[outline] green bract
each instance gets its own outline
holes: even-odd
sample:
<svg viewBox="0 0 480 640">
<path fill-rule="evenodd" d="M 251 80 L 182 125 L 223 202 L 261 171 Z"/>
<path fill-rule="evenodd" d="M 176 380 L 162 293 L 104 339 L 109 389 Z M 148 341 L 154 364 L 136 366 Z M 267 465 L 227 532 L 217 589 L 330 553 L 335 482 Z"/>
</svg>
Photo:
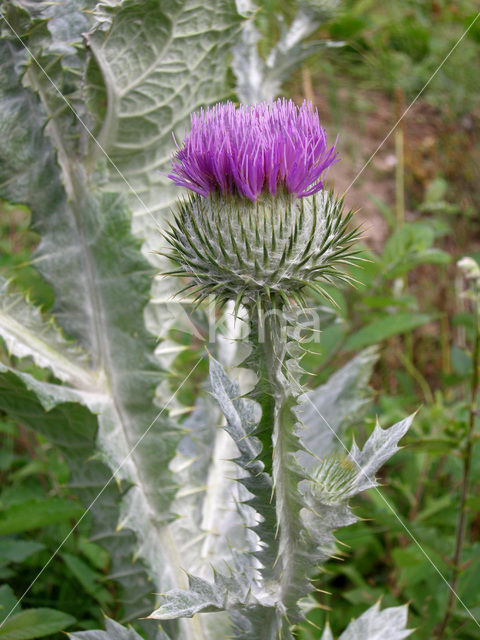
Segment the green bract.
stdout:
<svg viewBox="0 0 480 640">
<path fill-rule="evenodd" d="M 289 195 L 272 196 L 267 194 L 256 202 L 232 196 L 211 195 L 207 198 L 194 194 L 180 202 L 166 238 L 171 248 L 167 256 L 177 263 L 179 269 L 169 273 L 191 278 L 191 283 L 182 291 L 193 289 L 197 299 L 201 300 L 212 293 L 221 304 L 235 299 L 237 307 L 241 302 L 247 306 L 262 305 L 267 301 L 280 306 L 292 300 L 303 304 L 302 290 L 307 286 L 326 296 L 320 282 L 335 279 L 351 280 L 347 274 L 338 270 L 339 266 L 355 259 L 358 252 L 351 248 L 358 236 L 357 229 L 348 229 L 353 212 L 343 213 L 343 199 L 338 199 L 330 192 L 322 191 L 309 197 L 299 198 Z"/>
</svg>

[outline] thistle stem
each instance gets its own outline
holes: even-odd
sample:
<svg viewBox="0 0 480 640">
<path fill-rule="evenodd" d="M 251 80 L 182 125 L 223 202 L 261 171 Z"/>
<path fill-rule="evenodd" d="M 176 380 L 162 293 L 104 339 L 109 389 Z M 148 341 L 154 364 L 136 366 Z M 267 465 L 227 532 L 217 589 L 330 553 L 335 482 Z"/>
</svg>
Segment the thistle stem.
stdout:
<svg viewBox="0 0 480 640">
<path fill-rule="evenodd" d="M 473 358 L 473 367 L 471 387 L 471 395 L 467 436 L 463 460 L 463 468 L 460 503 L 457 526 L 456 540 L 452 573 L 449 583 L 449 592 L 445 615 L 439 629 L 438 640 L 443 640 L 455 608 L 458 584 L 461 571 L 462 552 L 465 539 L 468 515 L 467 503 L 471 482 L 471 471 L 474 442 L 475 421 L 478 405 L 478 396 L 480 385 L 480 330 L 479 297 L 478 285 L 475 283 L 474 315 L 475 319 L 475 338 Z"/>
<path fill-rule="evenodd" d="M 302 478 L 299 474 L 294 454 L 300 447 L 294 430 L 297 419 L 292 410 L 296 403 L 297 393 L 289 382 L 286 372 L 287 344 L 286 330 L 279 319 L 283 316 L 278 309 L 271 308 L 257 320 L 252 321 L 252 341 L 257 372 L 259 376 L 256 398 L 262 406 L 262 419 L 260 423 L 265 468 L 272 475 L 277 523 L 277 555 L 274 566 L 266 570 L 279 582 L 279 599 L 284 610 L 272 620 L 268 637 L 277 638 L 284 624 L 289 626 L 287 615 L 296 602 L 295 591 L 296 564 L 302 526 L 300 515 L 302 498 L 297 486 Z M 257 315 L 256 311 L 250 315 L 253 319 Z"/>
</svg>

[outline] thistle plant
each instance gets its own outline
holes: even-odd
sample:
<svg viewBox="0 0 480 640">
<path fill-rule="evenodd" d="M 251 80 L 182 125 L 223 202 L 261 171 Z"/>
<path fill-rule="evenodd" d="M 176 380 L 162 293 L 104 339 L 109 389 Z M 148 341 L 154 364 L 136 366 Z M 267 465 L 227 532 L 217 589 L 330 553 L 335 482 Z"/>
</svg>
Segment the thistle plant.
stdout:
<svg viewBox="0 0 480 640">
<path fill-rule="evenodd" d="M 211 582 L 192 576 L 189 591 L 174 590 L 161 596 L 160 606 L 151 616 L 160 620 L 209 611 L 229 610 L 235 638 L 272 640 L 293 638 L 292 630 L 303 617 L 302 611 L 319 564 L 335 552 L 334 529 L 356 521 L 346 502 L 358 491 L 376 485 L 372 475 L 385 458 L 370 459 L 376 450 L 386 448 L 389 457 L 409 425 L 408 419 L 385 433 L 378 425 L 363 453 L 354 447 L 348 455 L 320 456 L 307 468 L 298 458 L 316 459 L 302 439 L 301 405 L 309 400 L 302 383 L 301 344 L 290 338 L 293 319 L 284 312 L 304 308 L 309 289 L 325 295 L 324 283 L 351 280 L 343 268 L 359 258 L 354 245 L 358 230 L 350 228 L 352 212 L 344 212 L 343 201 L 324 189 L 325 172 L 338 158 L 334 145 L 329 147 L 316 110 L 307 102 L 298 108 L 292 101 L 282 100 L 237 108 L 230 102 L 191 116 L 191 129 L 172 161 L 172 181 L 195 192 L 179 202 L 166 238 L 170 250 L 166 254 L 177 266 L 169 274 L 189 279 L 183 291 L 193 290 L 197 302 L 212 294 L 221 307 L 228 301 L 235 301 L 234 314 L 242 304 L 248 314 L 250 354 L 244 364 L 256 373 L 256 388 L 243 398 L 218 361 L 211 359 L 210 379 L 212 392 L 225 416 L 226 428 L 238 447 L 239 482 L 247 492 L 238 506 L 248 528 L 256 534 L 249 550 L 237 555 L 228 575 L 215 571 Z M 398 639 L 410 633 L 403 628 Z"/>
<path fill-rule="evenodd" d="M 325 283 L 350 281 L 342 266 L 356 258 L 350 212 L 343 212 L 342 201 L 324 190 L 325 172 L 338 159 L 312 108 L 283 101 L 250 107 L 218 106 L 193 116 L 190 135 L 177 150 L 171 171 L 174 181 L 194 193 L 179 202 L 167 237 L 176 275 L 187 279 L 199 303 L 207 295 L 245 308 L 250 326 L 250 353 L 245 364 L 257 375 L 257 387 L 246 397 L 217 360 L 210 358 L 210 396 L 204 394 L 189 408 L 176 397 L 196 367 L 172 385 L 168 364 L 185 347 L 168 341 L 173 321 L 167 309 L 172 289 L 182 287 L 174 276 L 152 282 L 159 265 L 151 250 L 161 245 L 157 227 L 165 228 L 168 210 L 178 195 L 175 185 L 165 177 L 173 148 L 171 132 L 183 130 L 192 109 L 217 102 L 228 92 L 226 57 L 238 39 L 242 20 L 232 0 L 202 2 L 142 0 L 40 2 L 1 2 L 0 77 L 0 198 L 29 207 L 40 242 L 31 261 L 56 298 L 51 315 L 0 280 L 0 335 L 10 355 L 0 362 L 0 410 L 43 436 L 61 452 L 70 469 L 72 489 L 86 507 L 81 519 L 90 518 L 91 536 L 111 557 L 108 580 L 116 584 L 118 621 L 106 620 L 105 631 L 87 630 L 70 635 L 79 640 L 227 640 L 287 640 L 313 600 L 308 599 L 317 565 L 335 551 L 334 530 L 355 520 L 346 503 L 355 494 L 375 485 L 374 473 L 393 453 L 411 421 L 410 417 L 385 431 L 377 426 L 361 451 L 355 444 L 348 453 L 335 445 L 354 415 L 357 420 L 369 398 L 368 382 L 376 356 L 372 349 L 359 353 L 320 387 L 307 391 L 301 384 L 301 345 L 292 338 L 292 310 L 307 304 L 309 290 L 326 295 Z M 381 610 L 375 605 L 348 626 L 341 640 L 388 637 L 392 640 L 407 637 L 405 607 Z M 0 621 L 1 633 L 24 633 L 20 618 L 31 584 Z M 321 640 L 333 638 L 327 628 Z M 44 370 L 32 376 L 32 366 Z"/>
</svg>

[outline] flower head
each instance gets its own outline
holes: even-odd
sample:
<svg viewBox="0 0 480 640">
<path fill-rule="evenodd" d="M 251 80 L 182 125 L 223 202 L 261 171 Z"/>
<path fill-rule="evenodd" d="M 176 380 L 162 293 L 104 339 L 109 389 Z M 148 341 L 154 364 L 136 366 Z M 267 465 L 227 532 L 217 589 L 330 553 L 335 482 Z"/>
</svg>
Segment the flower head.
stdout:
<svg viewBox="0 0 480 640">
<path fill-rule="evenodd" d="M 229 101 L 191 115 L 191 129 L 172 161 L 172 172 L 169 176 L 177 185 L 185 187 L 205 197 L 213 193 L 230 194 L 244 196 L 254 203 L 264 191 L 276 196 L 277 191 L 285 191 L 297 197 L 312 195 L 323 188 L 322 177 L 330 165 L 337 161 L 335 146 L 327 148 L 326 133 L 320 124 L 317 110 L 305 101 L 300 108 L 290 100 L 279 99 L 273 102 L 237 107 Z"/>
<path fill-rule="evenodd" d="M 320 125 L 317 111 L 308 102 L 298 107 L 291 101 L 281 100 L 236 108 L 233 103 L 220 104 L 191 116 L 191 129 L 172 161 L 173 170 L 170 176 L 174 182 L 195 192 L 178 202 L 170 228 L 164 236 L 169 246 L 168 255 L 177 266 L 170 274 L 189 278 L 190 282 L 187 286 L 199 301 L 212 293 L 220 303 L 235 299 L 236 308 L 240 304 L 261 309 L 263 305 L 272 305 L 277 308 L 292 301 L 302 304 L 304 287 L 325 294 L 321 283 L 337 280 L 351 281 L 351 277 L 340 270 L 341 266 L 355 261 L 356 252 L 351 249 L 358 233 L 348 227 L 353 212 L 343 213 L 343 201 L 322 189 L 324 173 L 336 160 L 335 146 L 328 148 L 325 131 Z"/>
</svg>

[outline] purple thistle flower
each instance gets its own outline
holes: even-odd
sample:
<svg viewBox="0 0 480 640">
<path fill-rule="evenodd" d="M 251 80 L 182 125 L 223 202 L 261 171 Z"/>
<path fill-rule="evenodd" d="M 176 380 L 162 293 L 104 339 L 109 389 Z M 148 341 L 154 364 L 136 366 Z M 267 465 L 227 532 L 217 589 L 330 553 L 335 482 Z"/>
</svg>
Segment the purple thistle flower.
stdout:
<svg viewBox="0 0 480 640">
<path fill-rule="evenodd" d="M 328 149 L 325 130 L 321 127 L 317 111 L 310 102 L 304 102 L 300 108 L 290 100 L 279 99 L 268 103 L 237 107 L 231 102 L 220 104 L 191 115 L 191 129 L 172 161 L 172 173 L 168 175 L 176 184 L 192 190 L 205 197 L 214 192 L 244 196 L 254 202 L 263 191 L 275 195 L 279 188 L 299 197 L 312 195 L 323 188 L 322 175 L 338 158 L 334 145 Z"/>
</svg>

